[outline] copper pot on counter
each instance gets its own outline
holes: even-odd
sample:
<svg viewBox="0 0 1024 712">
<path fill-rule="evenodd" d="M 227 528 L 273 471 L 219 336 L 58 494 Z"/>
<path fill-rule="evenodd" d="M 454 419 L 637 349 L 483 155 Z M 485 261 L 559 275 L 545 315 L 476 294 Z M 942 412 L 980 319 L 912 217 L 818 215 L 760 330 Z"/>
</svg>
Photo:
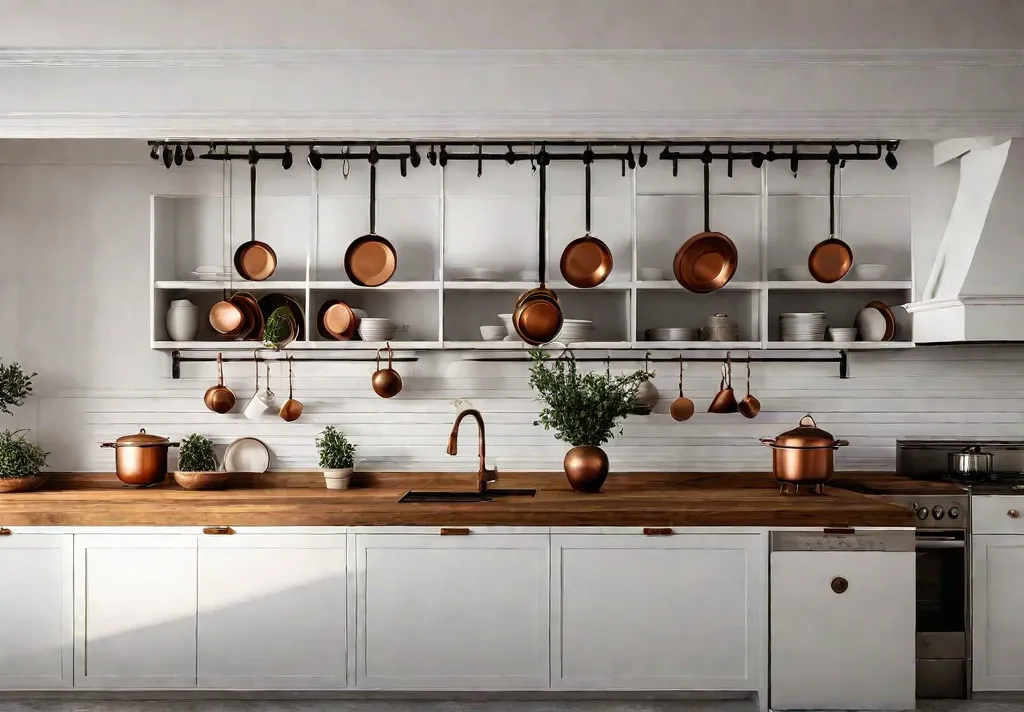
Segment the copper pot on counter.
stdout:
<svg viewBox="0 0 1024 712">
<path fill-rule="evenodd" d="M 798 427 L 783 433 L 774 438 L 761 438 L 760 442 L 773 450 L 773 473 L 775 478 L 781 485 L 780 491 L 798 491 L 803 486 L 810 486 L 817 492 L 821 492 L 823 485 L 834 475 L 834 453 L 837 448 L 849 445 L 848 441 L 835 439 L 830 433 L 817 427 L 811 415 L 806 415 L 800 421 Z"/>
<path fill-rule="evenodd" d="M 177 447 L 179 443 L 170 441 L 165 437 L 149 434 L 142 428 L 139 433 L 119 437 L 116 441 L 101 443 L 101 447 L 115 448 L 116 474 L 119 480 L 128 485 L 144 487 L 164 482 L 167 475 L 168 452 L 170 447 Z"/>
</svg>

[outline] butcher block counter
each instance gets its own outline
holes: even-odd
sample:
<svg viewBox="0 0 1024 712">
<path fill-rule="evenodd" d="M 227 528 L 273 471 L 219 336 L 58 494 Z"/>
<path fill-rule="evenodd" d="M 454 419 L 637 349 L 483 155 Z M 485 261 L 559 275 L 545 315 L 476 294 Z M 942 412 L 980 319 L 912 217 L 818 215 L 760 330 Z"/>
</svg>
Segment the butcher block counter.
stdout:
<svg viewBox="0 0 1024 712">
<path fill-rule="evenodd" d="M 430 502 L 398 503 L 408 490 L 472 490 L 475 486 L 475 473 L 358 473 L 350 490 L 328 491 L 319 472 L 284 472 L 239 476 L 229 489 L 213 491 L 186 491 L 172 483 L 141 489 L 124 487 L 112 474 L 88 473 L 56 474 L 37 492 L 0 494 L 0 526 L 410 526 L 457 525 L 686 527 L 691 526 L 812 527 L 869 527 L 914 526 L 913 516 L 907 509 L 856 493 L 826 486 L 824 494 L 781 495 L 770 473 L 612 473 L 600 494 L 577 494 L 570 489 L 563 473 L 502 473 L 494 488 L 537 488 L 537 496 L 505 498 L 485 502 L 445 503 Z M 842 473 L 848 479 L 856 474 Z"/>
</svg>

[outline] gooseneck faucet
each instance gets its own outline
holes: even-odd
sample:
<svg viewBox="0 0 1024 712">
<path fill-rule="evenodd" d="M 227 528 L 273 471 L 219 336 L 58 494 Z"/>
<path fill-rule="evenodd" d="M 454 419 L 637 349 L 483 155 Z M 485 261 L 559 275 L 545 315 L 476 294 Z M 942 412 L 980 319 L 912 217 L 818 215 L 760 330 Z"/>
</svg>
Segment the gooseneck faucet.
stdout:
<svg viewBox="0 0 1024 712">
<path fill-rule="evenodd" d="M 448 439 L 447 454 L 454 457 L 457 453 L 458 432 L 461 423 L 467 416 L 471 416 L 477 421 L 478 429 L 479 468 L 477 473 L 478 485 L 478 493 L 485 494 L 487 485 L 493 483 L 497 480 L 497 470 L 486 468 L 486 451 L 485 426 L 481 413 L 475 409 L 467 409 L 460 412 L 457 416 Z"/>
</svg>

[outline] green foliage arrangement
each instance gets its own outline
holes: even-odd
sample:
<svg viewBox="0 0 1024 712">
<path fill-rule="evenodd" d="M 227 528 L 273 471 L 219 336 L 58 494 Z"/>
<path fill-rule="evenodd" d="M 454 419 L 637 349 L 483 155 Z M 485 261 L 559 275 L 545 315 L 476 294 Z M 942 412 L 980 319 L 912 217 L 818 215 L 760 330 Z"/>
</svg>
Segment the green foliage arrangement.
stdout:
<svg viewBox="0 0 1024 712">
<path fill-rule="evenodd" d="M 640 384 L 652 377 L 652 373 L 642 370 L 624 375 L 612 376 L 606 372 L 580 372 L 571 351 L 561 357 L 551 360 L 540 350 L 531 351 L 530 384 L 545 405 L 534 424 L 543 426 L 547 430 L 554 430 L 556 438 L 574 446 L 600 446 L 622 431 L 617 421 L 635 412 L 635 400 Z"/>
<path fill-rule="evenodd" d="M 263 344 L 270 348 L 278 349 L 290 339 L 295 328 L 294 318 L 288 306 L 282 306 L 275 309 L 266 320 L 263 336 Z"/>
<path fill-rule="evenodd" d="M 45 451 L 39 446 L 27 440 L 24 435 L 28 430 L 19 430 L 15 431 L 5 430 L 0 436 L 0 478 L 8 479 L 37 476 L 46 463 L 47 457 L 50 453 Z"/>
<path fill-rule="evenodd" d="M 23 405 L 25 400 L 32 392 L 32 378 L 38 374 L 34 372 L 30 374 L 25 372 L 19 364 L 13 363 L 6 365 L 0 364 L 0 412 L 12 415 L 11 406 L 17 407 Z"/>
<path fill-rule="evenodd" d="M 212 441 L 200 434 L 194 433 L 184 438 L 179 445 L 178 470 L 182 472 L 211 472 L 216 471 L 217 465 Z"/>
<path fill-rule="evenodd" d="M 354 467 L 354 460 L 355 446 L 350 443 L 345 436 L 333 426 L 327 426 L 323 432 L 316 438 L 316 445 L 320 458 L 319 463 L 322 470 L 340 470 Z"/>
</svg>

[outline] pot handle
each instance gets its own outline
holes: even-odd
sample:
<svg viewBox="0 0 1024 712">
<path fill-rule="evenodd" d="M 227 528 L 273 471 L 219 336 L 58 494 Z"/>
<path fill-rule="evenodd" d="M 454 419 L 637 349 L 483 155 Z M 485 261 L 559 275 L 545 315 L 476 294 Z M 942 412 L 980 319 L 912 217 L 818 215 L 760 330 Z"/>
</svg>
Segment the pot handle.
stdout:
<svg viewBox="0 0 1024 712">
<path fill-rule="evenodd" d="M 835 441 L 834 446 L 836 448 L 844 446 L 849 446 L 850 444 L 849 440 L 844 440 L 840 439 Z"/>
<path fill-rule="evenodd" d="M 777 438 L 759 438 L 759 442 L 763 445 L 771 447 L 776 443 Z"/>
<path fill-rule="evenodd" d="M 104 443 L 100 443 L 100 447 L 103 448 L 116 448 L 117 444 L 113 442 L 102 442 Z"/>
</svg>

